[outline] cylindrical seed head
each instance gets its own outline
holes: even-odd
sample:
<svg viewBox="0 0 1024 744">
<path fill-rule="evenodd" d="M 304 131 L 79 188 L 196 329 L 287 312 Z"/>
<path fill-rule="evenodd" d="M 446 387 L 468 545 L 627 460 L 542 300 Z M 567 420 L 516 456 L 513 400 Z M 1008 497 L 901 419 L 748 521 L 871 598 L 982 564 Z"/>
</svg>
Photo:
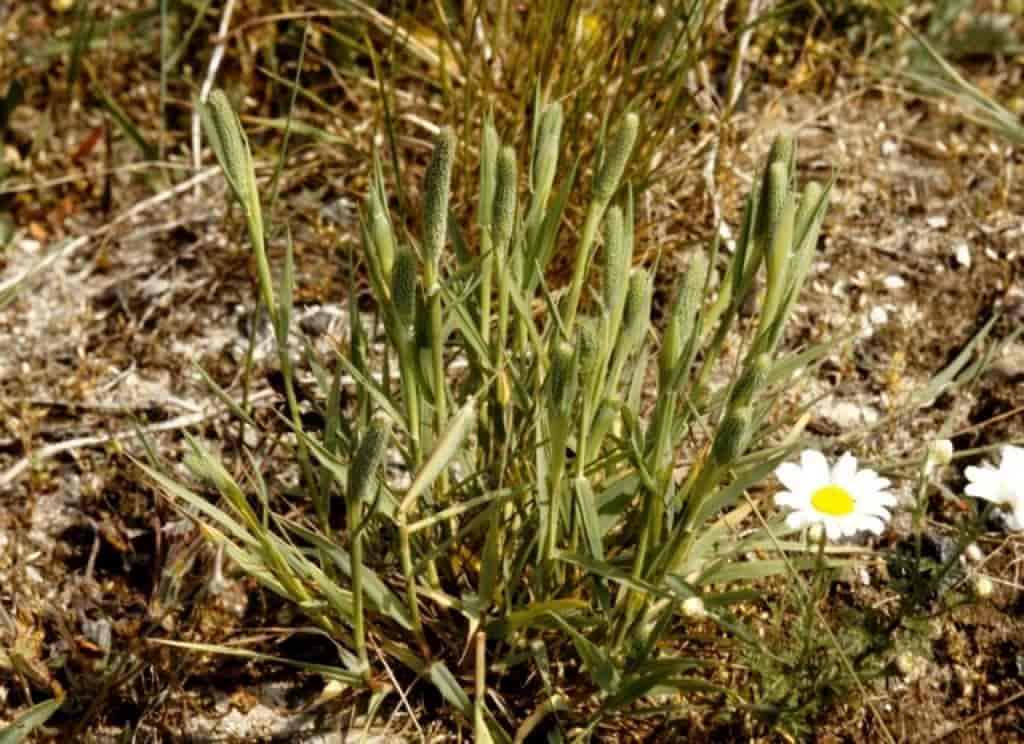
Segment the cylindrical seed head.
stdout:
<svg viewBox="0 0 1024 744">
<path fill-rule="evenodd" d="M 622 332 L 620 338 L 620 343 L 626 344 L 628 353 L 632 353 L 642 341 L 649 327 L 650 322 L 653 288 L 647 271 L 637 268 L 630 272 L 629 287 L 624 306 Z"/>
<path fill-rule="evenodd" d="M 704 253 L 697 253 L 691 259 L 687 271 L 682 291 L 679 296 L 679 306 L 678 313 L 685 318 L 695 318 L 701 309 L 704 291 L 707 280 L 708 270 L 708 259 Z"/>
<path fill-rule="evenodd" d="M 563 113 L 561 104 L 557 102 L 546 108 L 541 116 L 537 145 L 534 155 L 534 191 L 535 197 L 542 205 L 546 200 L 552 187 L 557 167 L 563 118 Z"/>
<path fill-rule="evenodd" d="M 446 236 L 452 168 L 456 147 L 455 135 L 450 128 L 446 127 L 439 132 L 435 141 L 432 157 L 426 172 L 424 204 L 423 249 L 424 260 L 433 267 L 437 267 Z"/>
<path fill-rule="evenodd" d="M 360 442 L 349 468 L 348 481 L 348 496 L 350 504 L 360 504 L 366 501 L 376 473 L 383 459 L 391 432 L 391 423 L 387 418 L 377 417 L 371 423 Z"/>
<path fill-rule="evenodd" d="M 401 246 L 396 254 L 391 278 L 391 299 L 399 319 L 407 331 L 412 326 L 415 316 L 416 302 L 417 269 L 415 256 L 407 246 Z"/>
<path fill-rule="evenodd" d="M 747 407 L 755 395 L 765 384 L 772 365 L 771 356 L 765 352 L 756 356 L 752 362 L 746 367 L 734 385 L 730 398 L 730 409 L 736 409 Z"/>
<path fill-rule="evenodd" d="M 497 173 L 497 163 L 500 143 L 496 129 L 490 119 L 484 125 L 481 145 L 480 182 L 480 195 L 478 220 L 481 227 L 486 229 L 490 226 L 493 215 Z"/>
<path fill-rule="evenodd" d="M 625 255 L 624 225 L 622 209 L 616 205 L 610 208 L 606 215 L 604 225 L 604 257 L 602 291 L 604 304 L 613 321 L 612 331 L 617 330 L 617 322 L 620 318 L 628 287 L 628 274 L 630 267 L 631 257 Z"/>
<path fill-rule="evenodd" d="M 501 149 L 497 164 L 496 185 L 492 223 L 495 248 L 500 251 L 506 251 L 514 229 L 517 205 L 517 168 L 515 150 L 510 146 L 506 146 Z"/>
<path fill-rule="evenodd" d="M 571 409 L 576 393 L 577 356 L 574 347 L 565 341 L 556 341 L 551 357 L 551 364 L 548 376 L 547 392 L 549 403 L 556 412 L 561 415 L 567 415 Z"/>
<path fill-rule="evenodd" d="M 693 342 L 691 338 L 695 331 L 699 312 L 701 308 L 708 267 L 707 259 L 703 253 L 697 253 L 692 257 L 686 273 L 678 289 L 676 297 L 666 329 L 660 361 L 660 370 L 664 384 L 675 384 L 676 367 L 680 362 L 685 349 Z"/>
<path fill-rule="evenodd" d="M 728 413 L 719 426 L 712 449 L 712 456 L 718 465 L 726 465 L 732 463 L 741 456 L 746 448 L 750 434 L 751 420 L 749 409 L 744 408 Z"/>
<path fill-rule="evenodd" d="M 606 204 L 611 198 L 619 185 L 638 135 L 639 121 L 638 116 L 631 112 L 625 116 L 617 132 L 608 145 L 603 162 L 594 182 L 593 199 L 599 203 Z"/>
<path fill-rule="evenodd" d="M 659 367 L 660 379 L 667 383 L 671 378 L 682 353 L 686 339 L 686 331 L 688 323 L 693 323 L 682 315 L 682 296 L 684 292 L 684 285 L 681 284 L 664 332 L 659 360 Z"/>
<path fill-rule="evenodd" d="M 591 319 L 587 318 L 582 320 L 578 323 L 578 332 L 580 355 L 580 368 L 582 373 L 586 375 L 593 369 L 598 357 L 599 347 L 595 321 Z"/>
<path fill-rule="evenodd" d="M 250 207 L 246 200 L 250 199 L 248 178 L 251 160 L 247 143 L 237 115 L 233 109 L 225 93 L 218 89 L 210 93 L 206 103 L 201 106 L 202 121 L 206 126 L 207 134 L 232 189 L 244 208 Z"/>
<path fill-rule="evenodd" d="M 394 235 L 388 214 L 386 205 L 382 204 L 378 187 L 374 184 L 367 199 L 367 213 L 369 224 L 370 235 L 377 252 L 377 257 L 381 271 L 386 279 L 390 278 L 394 261 L 395 247 Z"/>
</svg>

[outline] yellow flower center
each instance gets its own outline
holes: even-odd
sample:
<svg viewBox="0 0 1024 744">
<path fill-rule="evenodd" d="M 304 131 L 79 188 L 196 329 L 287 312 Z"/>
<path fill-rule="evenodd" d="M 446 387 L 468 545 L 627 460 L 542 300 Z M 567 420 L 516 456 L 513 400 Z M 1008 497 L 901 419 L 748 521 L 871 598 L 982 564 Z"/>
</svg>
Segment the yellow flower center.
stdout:
<svg viewBox="0 0 1024 744">
<path fill-rule="evenodd" d="M 818 511 L 833 516 L 846 516 L 854 511 L 854 499 L 846 490 L 839 486 L 831 484 L 815 491 L 811 498 L 811 504 Z"/>
</svg>

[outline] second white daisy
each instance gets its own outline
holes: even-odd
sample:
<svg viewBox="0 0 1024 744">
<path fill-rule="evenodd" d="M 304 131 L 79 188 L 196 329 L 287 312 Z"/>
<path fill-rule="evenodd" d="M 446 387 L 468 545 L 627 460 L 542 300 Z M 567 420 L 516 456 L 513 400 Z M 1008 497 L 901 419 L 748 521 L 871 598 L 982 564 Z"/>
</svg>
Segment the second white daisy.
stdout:
<svg viewBox="0 0 1024 744">
<path fill-rule="evenodd" d="M 965 473 L 969 483 L 964 490 L 967 495 L 987 500 L 1000 505 L 1007 510 L 1007 522 L 1011 529 L 1024 531 L 1024 448 L 1007 445 L 1002 448 L 1002 456 L 1000 466 L 996 468 L 990 466 L 976 467 L 967 467 Z"/>
<path fill-rule="evenodd" d="M 801 455 L 801 464 L 785 463 L 776 468 L 775 474 L 786 489 L 775 496 L 776 504 L 792 510 L 786 519 L 786 524 L 795 529 L 817 524 L 822 525 L 828 538 L 834 540 L 866 530 L 880 535 L 890 515 L 889 508 L 895 505 L 896 499 L 887 489 L 890 482 L 869 469 L 858 469 L 856 458 L 850 454 L 844 454 L 832 467 L 821 452 L 806 449 Z"/>
</svg>

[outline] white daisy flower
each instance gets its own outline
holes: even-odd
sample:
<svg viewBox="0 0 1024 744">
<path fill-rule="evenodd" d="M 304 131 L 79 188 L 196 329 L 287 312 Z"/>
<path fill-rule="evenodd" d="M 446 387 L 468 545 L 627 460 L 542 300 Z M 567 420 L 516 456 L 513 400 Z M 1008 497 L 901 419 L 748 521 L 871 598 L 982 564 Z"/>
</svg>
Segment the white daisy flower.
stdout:
<svg viewBox="0 0 1024 744">
<path fill-rule="evenodd" d="M 1007 445 L 1001 449 L 1002 456 L 1000 466 L 996 468 L 987 465 L 982 467 L 966 467 L 965 474 L 970 483 L 965 487 L 965 493 L 970 496 L 990 501 L 1007 509 L 1006 519 L 1010 528 L 1016 530 L 1024 530 L 1024 448 Z"/>
<path fill-rule="evenodd" d="M 895 505 L 896 499 L 887 489 L 890 482 L 869 469 L 858 470 L 856 458 L 850 454 L 844 454 L 832 468 L 822 453 L 807 449 L 801 455 L 801 464 L 785 463 L 776 468 L 775 474 L 786 489 L 775 496 L 776 503 L 792 510 L 785 520 L 787 525 L 795 529 L 820 523 L 828 538 L 833 540 L 865 530 L 880 534 L 890 516 L 888 508 Z"/>
</svg>

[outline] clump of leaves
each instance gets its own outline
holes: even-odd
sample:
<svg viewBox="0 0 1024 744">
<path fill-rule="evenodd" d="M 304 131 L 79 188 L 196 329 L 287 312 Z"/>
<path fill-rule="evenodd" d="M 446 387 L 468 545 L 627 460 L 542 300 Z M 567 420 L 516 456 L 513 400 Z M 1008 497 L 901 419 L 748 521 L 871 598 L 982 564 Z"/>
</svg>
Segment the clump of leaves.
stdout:
<svg viewBox="0 0 1024 744">
<path fill-rule="evenodd" d="M 362 225 L 363 257 L 376 312 L 371 324 L 358 314 L 353 292 L 350 338 L 332 359 L 318 359 L 310 345 L 306 356 L 321 392 L 323 430 L 308 431 L 294 393 L 292 305 L 294 274 L 290 247 L 276 287 L 267 261 L 258 193 L 242 128 L 222 95 L 214 94 L 203 112 L 207 133 L 248 222 L 263 303 L 274 324 L 299 484 L 292 501 L 309 507 L 283 514 L 273 508 L 277 477 L 268 483 L 253 459 L 242 484 L 203 443 L 194 440 L 187 466 L 220 495 L 219 504 L 152 466 L 147 475 L 198 521 L 236 567 L 296 606 L 338 645 L 338 658 L 297 666 L 372 694 L 371 710 L 393 690 L 377 653 L 427 680 L 474 725 L 479 741 L 509 741 L 567 702 L 553 692 L 550 658 L 576 656 L 587 673 L 568 682 L 595 692 L 594 702 L 570 711 L 587 737 L 599 723 L 666 689 L 697 696 L 727 694 L 692 672 L 704 662 L 680 653 L 694 601 L 713 619 L 731 626 L 730 606 L 754 595 L 721 587 L 786 571 L 784 562 L 747 559 L 764 549 L 805 550 L 778 522 L 737 533 L 734 528 L 751 513 L 743 494 L 784 459 L 801 428 L 781 432 L 772 420 L 783 381 L 827 351 L 827 346 L 794 355 L 781 351 L 779 342 L 810 265 L 828 200 L 829 184 L 795 189 L 795 146 L 787 137 L 777 140 L 746 206 L 740 238 L 713 303 L 708 289 L 718 249 L 693 256 L 681 279 L 659 347 L 651 327 L 653 272 L 634 263 L 634 203 L 622 180 L 644 122 L 630 112 L 610 131 L 595 169 L 569 287 L 560 295 L 545 282 L 545 268 L 561 238 L 568 196 L 577 186 L 577 167 L 560 168 L 561 105 L 542 106 L 532 129 L 533 156 L 525 169 L 532 187 L 523 200 L 516 156 L 490 121 L 484 125 L 476 226 L 481 237 L 475 251 L 451 216 L 450 185 L 459 147 L 452 130 L 440 130 L 426 174 L 419 239 L 400 232 L 389 210 L 383 167 L 378 159 Z M 725 344 L 763 266 L 767 289 L 742 359 L 728 360 Z M 524 693 L 509 672 L 524 664 L 538 672 L 547 690 L 533 716 L 516 716 L 508 699 Z M 644 392 L 652 376 L 658 391 L 648 415 Z M 465 674 L 474 678 L 474 698 L 462 688 Z M 472 644 L 478 649 L 470 669 L 462 664 Z M 599 291 L 589 291 L 595 273 L 601 276 Z M 380 328 L 383 346 L 369 343 Z"/>
</svg>

